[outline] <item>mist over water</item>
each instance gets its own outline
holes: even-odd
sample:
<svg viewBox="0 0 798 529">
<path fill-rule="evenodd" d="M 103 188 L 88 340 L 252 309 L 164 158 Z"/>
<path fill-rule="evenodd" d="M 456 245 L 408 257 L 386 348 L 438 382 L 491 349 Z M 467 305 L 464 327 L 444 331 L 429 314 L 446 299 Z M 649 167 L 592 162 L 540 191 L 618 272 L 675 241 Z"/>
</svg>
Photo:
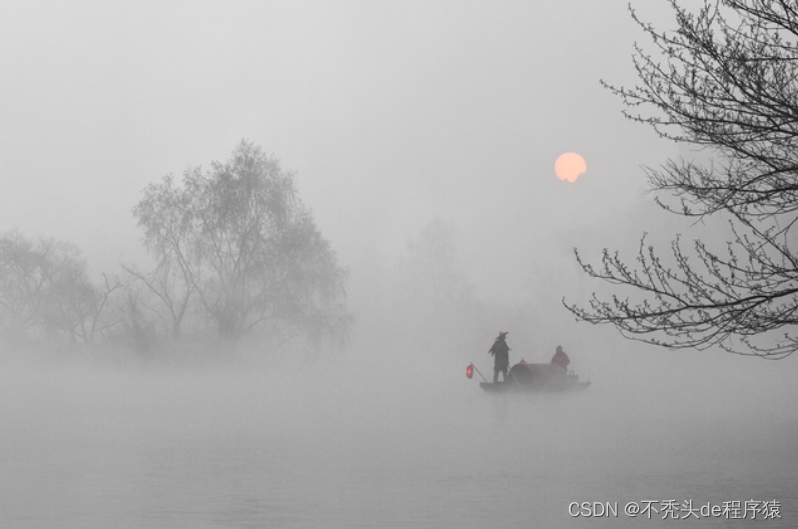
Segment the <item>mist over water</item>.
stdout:
<svg viewBox="0 0 798 529">
<path fill-rule="evenodd" d="M 612 291 L 587 279 L 573 257 L 574 246 L 593 264 L 607 247 L 633 263 L 641 236 L 665 252 L 677 232 L 722 251 L 729 234 L 722 219 L 678 219 L 655 208 L 640 167 L 655 167 L 671 155 L 702 156 L 661 141 L 652 131 L 623 119 L 620 103 L 597 80 L 624 87 L 638 82 L 628 55 L 644 36 L 630 19 L 626 0 L 338 2 L 131 3 L 9 3 L 0 20 L 1 61 L 0 230 L 72 242 L 83 250 L 93 274 L 117 277 L 120 263 L 147 267 L 148 258 L 131 210 L 148 184 L 224 158 L 243 137 L 261 146 L 297 174 L 298 193 L 349 274 L 347 304 L 357 318 L 350 340 L 337 351 L 266 350 L 267 339 L 231 346 L 161 342 L 148 357 L 99 345 L 87 352 L 17 350 L 0 345 L 0 528 L 329 528 L 798 527 L 798 409 L 798 365 L 794 358 L 773 362 L 710 351 L 667 351 L 624 340 L 612 329 L 576 324 L 561 302 L 578 303 Z M 577 373 L 593 383 L 583 394 L 491 395 L 464 376 L 469 362 L 492 379 L 489 348 L 498 331 L 509 331 L 510 361 L 549 362 L 557 344 L 565 348 Z M 781 517 L 769 520 L 631 518 L 621 512 L 626 501 L 722 503 L 778 500 Z M 569 150 L 584 155 L 588 171 L 571 185 L 556 179 L 553 162 Z M 674 27 L 668 3 L 636 1 L 634 9 L 658 28 Z M 569 505 L 619 503 L 619 516 L 574 517 Z M 214 329 L 198 329 L 203 341 Z"/>
<path fill-rule="evenodd" d="M 7 358 L 0 373 L 0 453 L 4 454 L 4 470 L 0 479 L 0 519 L 6 527 L 295 527 L 668 527 L 676 520 L 639 520 L 622 515 L 591 519 L 569 516 L 570 502 L 624 502 L 670 499 L 695 503 L 776 499 L 781 505 L 781 520 L 734 520 L 741 527 L 792 527 L 797 516 L 798 464 L 793 454 L 798 419 L 787 403 L 796 396 L 780 362 L 731 361 L 722 355 L 694 362 L 695 356 L 642 353 L 618 343 L 597 362 L 572 349 L 572 366 L 594 383 L 584 393 L 559 395 L 490 395 L 464 376 L 466 363 L 423 349 L 436 338 L 427 336 L 425 341 L 386 343 L 378 356 L 367 341 L 355 339 L 348 350 L 315 362 L 240 354 L 230 361 L 174 365 L 163 362 L 117 364 Z M 710 518 L 689 521 L 691 526 L 726 526 L 730 519 Z M 491 365 L 481 351 L 472 359 L 486 376 Z"/>
</svg>

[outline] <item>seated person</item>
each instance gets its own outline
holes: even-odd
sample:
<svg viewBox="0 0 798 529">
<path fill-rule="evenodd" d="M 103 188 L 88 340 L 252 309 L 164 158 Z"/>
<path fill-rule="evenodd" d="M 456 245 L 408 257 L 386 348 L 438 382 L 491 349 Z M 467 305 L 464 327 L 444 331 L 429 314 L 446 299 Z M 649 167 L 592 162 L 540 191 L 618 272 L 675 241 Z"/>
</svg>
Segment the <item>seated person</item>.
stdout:
<svg viewBox="0 0 798 529">
<path fill-rule="evenodd" d="M 570 364 L 570 360 L 566 353 L 563 350 L 561 346 L 557 346 L 556 353 L 552 358 L 551 363 L 561 366 L 567 373 L 568 365 Z"/>
</svg>

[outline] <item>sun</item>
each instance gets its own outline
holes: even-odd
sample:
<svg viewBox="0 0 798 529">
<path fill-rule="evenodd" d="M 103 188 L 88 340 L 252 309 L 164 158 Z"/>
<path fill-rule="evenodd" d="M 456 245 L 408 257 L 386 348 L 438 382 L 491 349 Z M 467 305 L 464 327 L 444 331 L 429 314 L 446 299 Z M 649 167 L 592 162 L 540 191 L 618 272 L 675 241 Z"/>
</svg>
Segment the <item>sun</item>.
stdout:
<svg viewBox="0 0 798 529">
<path fill-rule="evenodd" d="M 568 181 L 569 182 L 574 182 L 578 179 L 580 175 L 586 172 L 586 164 L 584 160 L 578 153 L 568 152 L 559 156 L 555 163 L 555 172 L 559 179 Z"/>
</svg>

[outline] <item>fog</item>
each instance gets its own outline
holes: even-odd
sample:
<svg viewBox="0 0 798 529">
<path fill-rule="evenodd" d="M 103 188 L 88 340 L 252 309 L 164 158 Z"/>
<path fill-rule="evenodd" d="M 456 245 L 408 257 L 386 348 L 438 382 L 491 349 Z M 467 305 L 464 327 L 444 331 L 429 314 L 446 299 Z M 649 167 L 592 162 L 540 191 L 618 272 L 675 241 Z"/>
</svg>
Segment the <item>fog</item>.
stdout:
<svg viewBox="0 0 798 529">
<path fill-rule="evenodd" d="M 0 358 L 0 525 L 11 527 L 660 527 L 679 522 L 618 516 L 589 519 L 568 512 L 571 502 L 691 501 L 695 504 L 778 500 L 781 519 L 693 518 L 691 526 L 794 527 L 798 518 L 798 461 L 793 454 L 798 422 L 795 360 L 767 361 L 710 350 L 671 351 L 625 340 L 613 329 L 577 323 L 561 302 L 586 302 L 592 292 L 609 292 L 580 273 L 572 248 L 595 263 L 604 247 L 632 256 L 644 231 L 663 249 L 676 232 L 723 246 L 725 227 L 710 222 L 696 225 L 656 209 L 641 169 L 687 153 L 621 116 L 621 103 L 598 83 L 633 84 L 632 44 L 643 39 L 621 0 L 555 2 L 140 2 L 6 3 L 0 26 L 0 173 L 0 229 L 72 242 L 82 248 L 94 274 L 118 274 L 120 265 L 149 263 L 131 212 L 148 182 L 226 157 L 243 137 L 271 152 L 296 176 L 300 195 L 349 274 L 347 302 L 356 320 L 346 343 L 314 351 L 266 346 L 255 336 L 235 344 L 186 342 L 144 356 L 109 347 L 4 350 Z M 510 361 L 548 362 L 559 344 L 569 353 L 574 371 L 593 383 L 583 393 L 562 395 L 491 395 L 464 374 L 471 361 L 489 379 L 493 373 L 488 349 L 499 331 L 509 331 Z M 559 153 L 580 152 L 588 169 L 573 185 L 557 179 L 552 168 Z M 637 5 L 643 18 L 669 25 L 667 5 Z M 430 229 L 442 234 L 443 246 L 425 246 Z"/>
<path fill-rule="evenodd" d="M 798 423 L 788 403 L 795 391 L 777 362 L 760 362 L 736 367 L 723 356 L 704 361 L 686 353 L 673 358 L 619 346 L 591 352 L 604 366 L 572 350 L 575 365 L 594 382 L 584 393 L 559 395 L 488 395 L 464 375 L 464 365 L 412 351 L 425 345 L 409 341 L 402 346 L 365 347 L 307 365 L 299 359 L 267 361 L 244 357 L 231 362 L 120 365 L 57 360 L 4 362 L 0 418 L 4 473 L 0 483 L 3 520 L 12 527 L 117 527 L 481 527 L 576 526 L 639 527 L 640 521 L 625 516 L 588 520 L 568 516 L 569 502 L 621 502 L 672 499 L 717 504 L 737 498 L 779 500 L 782 520 L 755 521 L 770 527 L 790 527 L 796 514 L 794 441 Z M 674 521 L 655 518 L 646 522 L 659 527 Z M 707 526 L 729 521 L 720 518 L 700 520 Z M 472 356 L 487 371 L 482 350 Z"/>
</svg>

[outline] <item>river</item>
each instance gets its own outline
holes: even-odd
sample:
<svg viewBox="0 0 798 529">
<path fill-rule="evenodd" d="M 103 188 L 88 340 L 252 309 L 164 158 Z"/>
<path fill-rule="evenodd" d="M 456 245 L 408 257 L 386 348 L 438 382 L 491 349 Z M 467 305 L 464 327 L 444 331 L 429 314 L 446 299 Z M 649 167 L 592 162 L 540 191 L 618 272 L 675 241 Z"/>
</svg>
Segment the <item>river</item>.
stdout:
<svg viewBox="0 0 798 529">
<path fill-rule="evenodd" d="M 798 527 L 798 459 L 795 455 L 798 420 L 774 401 L 755 401 L 753 406 L 709 409 L 687 404 L 691 401 L 640 389 L 633 395 L 597 382 L 584 393 L 554 397 L 486 395 L 458 369 L 450 374 L 392 375 L 387 367 L 376 377 L 356 377 L 346 365 L 316 368 L 309 372 L 221 366 L 186 370 L 13 364 L 0 373 L 0 457 L 0 526 L 12 528 L 279 528 L 692 527 Z M 654 508 L 633 517 L 623 511 L 630 502 Z M 743 520 L 731 501 L 751 502 Z M 716 507 L 716 515 L 702 515 L 701 506 Z"/>
</svg>

